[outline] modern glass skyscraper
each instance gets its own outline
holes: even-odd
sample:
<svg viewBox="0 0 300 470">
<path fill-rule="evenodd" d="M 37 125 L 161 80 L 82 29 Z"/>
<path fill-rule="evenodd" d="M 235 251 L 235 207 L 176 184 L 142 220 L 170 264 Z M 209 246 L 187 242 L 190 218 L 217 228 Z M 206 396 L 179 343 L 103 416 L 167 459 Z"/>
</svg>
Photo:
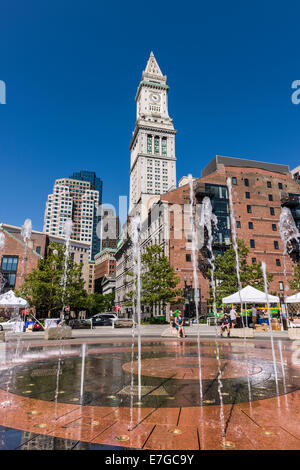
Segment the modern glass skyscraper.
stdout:
<svg viewBox="0 0 300 470">
<path fill-rule="evenodd" d="M 90 182 L 99 193 L 99 204 L 103 203 L 102 202 L 102 194 L 103 184 L 102 180 L 98 177 L 97 177 L 95 172 L 88 171 L 84 170 L 83 170 L 79 172 L 74 172 L 70 177 L 71 179 L 75 179 L 83 181 Z"/>
</svg>

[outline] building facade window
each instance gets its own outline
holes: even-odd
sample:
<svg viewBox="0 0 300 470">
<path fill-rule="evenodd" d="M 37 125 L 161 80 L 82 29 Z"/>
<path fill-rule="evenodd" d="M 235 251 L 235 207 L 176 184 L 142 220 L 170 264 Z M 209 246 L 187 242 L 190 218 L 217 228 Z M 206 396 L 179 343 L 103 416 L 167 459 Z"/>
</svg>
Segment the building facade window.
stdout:
<svg viewBox="0 0 300 470">
<path fill-rule="evenodd" d="M 147 153 L 152 153 L 152 135 L 147 135 Z"/>
<path fill-rule="evenodd" d="M 245 187 L 246 185 L 248 188 L 249 184 L 249 181 L 246 177 L 244 180 Z"/>
<path fill-rule="evenodd" d="M 276 224 L 272 224 L 272 229 L 273 231 L 277 231 L 277 225 Z"/>
<path fill-rule="evenodd" d="M 267 187 L 270 188 L 272 187 L 272 185 L 270 181 L 267 181 Z"/>
<path fill-rule="evenodd" d="M 247 213 L 252 213 L 252 207 L 249 205 L 247 205 Z"/>
<path fill-rule="evenodd" d="M 251 248 L 255 248 L 255 240 L 254 239 L 250 239 L 250 246 Z"/>
<path fill-rule="evenodd" d="M 232 183 L 233 185 L 237 185 L 237 178 L 236 177 L 232 177 Z"/>
<path fill-rule="evenodd" d="M 14 289 L 16 281 L 16 277 L 18 266 L 18 256 L 3 256 L 2 258 L 1 269 L 3 276 L 6 280 L 6 284 L 4 286 L 4 290 L 7 290 Z"/>
<path fill-rule="evenodd" d="M 191 262 L 191 254 L 186 254 L 186 260 L 187 262 Z"/>
<path fill-rule="evenodd" d="M 279 248 L 279 246 L 278 241 L 274 241 L 274 249 L 278 250 Z"/>
<path fill-rule="evenodd" d="M 276 259 L 276 266 L 281 266 L 281 262 L 280 259 Z"/>
<path fill-rule="evenodd" d="M 241 224 L 240 221 L 236 221 L 236 226 L 237 228 L 241 228 Z"/>
<path fill-rule="evenodd" d="M 279 288 L 282 292 L 284 289 L 283 282 L 281 281 L 279 281 Z"/>
<path fill-rule="evenodd" d="M 273 215 L 271 216 L 275 215 L 275 211 L 273 207 L 270 207 L 270 215 Z"/>
<path fill-rule="evenodd" d="M 159 154 L 160 152 L 160 140 L 158 136 L 155 136 L 154 139 L 154 152 L 155 154 Z"/>
<path fill-rule="evenodd" d="M 283 187 L 282 183 L 278 183 L 278 187 L 279 189 L 283 189 Z"/>
<path fill-rule="evenodd" d="M 162 155 L 166 155 L 167 153 L 167 139 L 168 138 L 164 137 L 162 139 Z"/>
<path fill-rule="evenodd" d="M 253 229 L 253 222 L 249 222 L 248 224 L 248 228 L 251 229 Z"/>
<path fill-rule="evenodd" d="M 254 256 L 252 259 L 252 264 L 255 263 L 256 263 L 256 258 Z"/>
<path fill-rule="evenodd" d="M 268 196 L 269 201 L 273 201 L 273 196 L 274 195 L 270 194 Z"/>
<path fill-rule="evenodd" d="M 250 192 L 246 192 L 245 195 L 246 198 L 249 199 L 250 199 Z"/>
</svg>

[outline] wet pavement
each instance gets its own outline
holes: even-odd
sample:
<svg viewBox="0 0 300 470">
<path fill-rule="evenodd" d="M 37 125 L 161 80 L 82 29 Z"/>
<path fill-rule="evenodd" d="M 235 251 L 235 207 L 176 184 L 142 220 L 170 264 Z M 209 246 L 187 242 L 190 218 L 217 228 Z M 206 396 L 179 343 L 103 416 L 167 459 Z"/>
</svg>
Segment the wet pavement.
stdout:
<svg viewBox="0 0 300 470">
<path fill-rule="evenodd" d="M 83 392 L 81 396 L 82 342 L 51 344 L 42 342 L 29 345 L 24 343 L 7 343 L 5 352 L 7 366 L 0 371 L 0 449 L 86 449 L 95 450 L 124 448 L 165 450 L 231 449 L 300 449 L 300 356 L 297 344 L 289 341 L 275 340 L 276 362 L 274 366 L 270 340 L 229 340 L 201 339 L 202 399 L 200 393 L 197 342 L 193 339 L 180 340 L 168 339 L 144 339 L 142 349 L 142 402 L 138 403 L 137 386 L 131 387 L 132 372 L 137 384 L 136 346 L 132 363 L 132 345 L 128 338 L 116 340 L 90 340 L 87 346 Z"/>
</svg>

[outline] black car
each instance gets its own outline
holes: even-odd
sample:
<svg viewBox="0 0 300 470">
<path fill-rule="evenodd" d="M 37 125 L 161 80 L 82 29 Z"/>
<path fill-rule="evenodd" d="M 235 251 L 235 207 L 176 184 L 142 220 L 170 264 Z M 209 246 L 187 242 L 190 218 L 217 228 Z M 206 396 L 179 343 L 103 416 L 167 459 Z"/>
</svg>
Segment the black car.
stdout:
<svg viewBox="0 0 300 470">
<path fill-rule="evenodd" d="M 69 319 L 68 326 L 69 326 L 73 329 L 84 329 L 91 328 L 91 324 L 90 320 L 75 319 L 71 319 L 70 321 Z"/>
<path fill-rule="evenodd" d="M 92 318 L 92 322 L 93 326 L 112 326 L 112 318 L 105 316 L 97 315 L 99 316 L 93 317 Z"/>
</svg>

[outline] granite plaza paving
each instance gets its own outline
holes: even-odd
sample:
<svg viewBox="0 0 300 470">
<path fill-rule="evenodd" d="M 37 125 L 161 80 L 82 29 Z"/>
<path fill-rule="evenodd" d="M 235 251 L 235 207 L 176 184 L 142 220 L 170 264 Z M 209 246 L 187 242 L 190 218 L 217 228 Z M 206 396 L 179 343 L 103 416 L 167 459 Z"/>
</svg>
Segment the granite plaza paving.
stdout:
<svg viewBox="0 0 300 470">
<path fill-rule="evenodd" d="M 13 334 L 1 345 L 2 365 L 5 353 L 6 364 L 0 370 L 0 449 L 129 449 L 174 450 L 220 450 L 225 449 L 248 450 L 298 450 L 300 446 L 300 363 L 297 343 L 289 340 L 286 332 L 274 332 L 276 362 L 274 367 L 270 335 L 261 333 L 252 339 L 230 338 L 215 338 L 215 328 L 204 325 L 200 330 L 202 399 L 200 395 L 198 349 L 196 327 L 187 327 L 187 339 L 178 339 L 168 334 L 168 326 L 142 326 L 142 401 L 138 402 L 136 380 L 137 369 L 136 340 L 133 349 L 130 329 L 97 328 L 93 330 L 74 330 L 72 339 L 60 341 L 44 341 L 42 333 L 24 333 L 16 340 Z M 81 388 L 82 344 L 86 344 L 83 394 Z"/>
</svg>

